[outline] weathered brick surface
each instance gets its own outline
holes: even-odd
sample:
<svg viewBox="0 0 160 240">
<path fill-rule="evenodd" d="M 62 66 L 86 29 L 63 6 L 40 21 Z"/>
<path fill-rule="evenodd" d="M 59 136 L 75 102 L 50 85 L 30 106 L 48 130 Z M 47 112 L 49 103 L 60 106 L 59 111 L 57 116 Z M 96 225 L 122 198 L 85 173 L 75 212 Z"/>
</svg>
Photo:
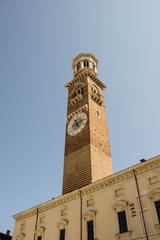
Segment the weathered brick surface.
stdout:
<svg viewBox="0 0 160 240">
<path fill-rule="evenodd" d="M 63 189 L 63 193 L 65 193 L 69 192 L 86 185 L 90 183 L 91 183 L 91 178 L 92 178 L 91 174 L 91 170 L 90 151 L 90 145 L 86 145 L 78 150 L 71 153 L 65 156 L 64 165 L 64 172 Z"/>
<path fill-rule="evenodd" d="M 112 163 L 110 153 L 109 135 L 107 126 L 105 109 L 104 104 L 100 105 L 95 102 L 92 97 L 92 88 L 93 84 L 95 85 L 94 81 L 91 78 L 87 77 L 86 78 L 82 78 L 81 82 L 83 87 L 83 97 L 80 101 L 73 105 L 70 104 L 70 99 L 75 86 L 72 86 L 69 90 L 69 96 L 67 112 L 68 115 L 72 113 L 82 106 L 86 104 L 88 105 L 88 110 L 86 113 L 88 117 L 87 123 L 83 130 L 78 134 L 74 136 L 69 136 L 66 131 L 65 151 L 64 164 L 63 189 L 63 194 L 70 192 L 81 187 L 89 184 L 106 176 L 110 175 L 112 172 Z M 97 86 L 96 87 L 102 95 L 102 90 Z"/>
</svg>

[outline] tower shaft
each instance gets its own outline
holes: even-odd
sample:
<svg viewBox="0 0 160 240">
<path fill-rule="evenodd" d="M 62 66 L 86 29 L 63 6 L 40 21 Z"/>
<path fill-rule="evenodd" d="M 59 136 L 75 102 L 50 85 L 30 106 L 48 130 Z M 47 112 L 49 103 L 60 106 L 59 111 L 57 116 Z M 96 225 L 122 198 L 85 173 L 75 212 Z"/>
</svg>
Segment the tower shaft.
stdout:
<svg viewBox="0 0 160 240">
<path fill-rule="evenodd" d="M 103 93 L 105 86 L 99 79 L 97 73 L 98 60 L 91 54 L 86 53 L 84 54 L 79 54 L 73 61 L 74 78 L 66 86 L 68 90 L 67 123 L 66 128 L 65 148 L 64 165 L 63 188 L 63 194 L 67 193 L 96 181 L 111 174 L 112 172 L 112 163 L 110 153 L 109 137 L 106 118 Z"/>
</svg>

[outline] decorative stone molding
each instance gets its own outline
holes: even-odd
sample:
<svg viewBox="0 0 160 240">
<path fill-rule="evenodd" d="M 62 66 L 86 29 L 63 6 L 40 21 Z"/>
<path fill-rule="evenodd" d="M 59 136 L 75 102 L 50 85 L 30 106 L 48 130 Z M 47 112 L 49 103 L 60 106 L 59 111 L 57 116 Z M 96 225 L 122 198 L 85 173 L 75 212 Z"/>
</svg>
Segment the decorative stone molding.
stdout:
<svg viewBox="0 0 160 240">
<path fill-rule="evenodd" d="M 97 104 L 101 106 L 103 102 L 103 97 L 100 93 L 99 89 L 93 84 L 92 83 L 91 90 L 91 96 L 92 98 Z"/>
<path fill-rule="evenodd" d="M 97 212 L 94 210 L 89 210 L 83 215 L 85 216 L 83 216 L 85 221 L 87 221 L 94 220 Z"/>
<path fill-rule="evenodd" d="M 159 178 L 158 175 L 153 175 L 148 178 L 150 185 L 151 185 L 155 184 L 159 182 Z"/>
<path fill-rule="evenodd" d="M 43 213 L 39 215 L 39 217 L 38 226 L 42 228 L 45 228 L 45 213 L 44 215 Z"/>
<path fill-rule="evenodd" d="M 87 84 L 82 82 L 81 82 L 77 82 L 74 84 L 75 86 L 72 90 L 69 95 L 69 97 L 72 97 L 76 91 L 77 90 L 80 88 L 82 88 Z"/>
<path fill-rule="evenodd" d="M 76 78 L 73 79 L 64 86 L 67 88 L 69 88 L 74 85 L 76 86 L 80 84 L 81 84 L 82 79 L 74 79 Z"/>
<path fill-rule="evenodd" d="M 103 102 L 103 97 L 100 95 L 92 94 L 92 98 L 97 104 L 101 106 Z"/>
<path fill-rule="evenodd" d="M 75 199 L 79 198 L 79 191 L 75 190 L 73 193 L 69 193 L 59 197 L 55 199 L 53 199 L 47 202 L 40 205 L 39 205 L 38 209 L 39 213 L 40 213 L 53 208 L 57 206 L 61 205 L 67 202 L 69 202 Z M 22 221 L 20 220 L 25 219 L 29 217 L 33 216 L 37 214 L 37 208 L 33 208 L 28 210 L 27 210 L 21 213 L 17 214 L 13 216 L 16 221 Z"/>
<path fill-rule="evenodd" d="M 89 207 L 90 207 L 94 205 L 94 197 L 93 196 L 89 196 L 86 201 L 86 206 Z"/>
<path fill-rule="evenodd" d="M 87 195 L 94 192 L 98 191 L 112 185 L 119 183 L 132 177 L 133 176 L 133 172 L 131 171 L 126 171 L 126 172 L 121 174 L 117 173 L 114 174 L 104 178 L 105 179 L 100 180 L 95 183 L 91 184 L 88 186 L 82 188 L 82 193 L 83 195 Z"/>
<path fill-rule="evenodd" d="M 98 65 L 98 59 L 91 53 L 81 53 L 79 54 L 73 59 L 72 64 L 72 68 L 74 69 L 76 63 L 77 65 L 77 62 L 84 58 L 89 58 L 93 59 L 96 64 Z"/>
<path fill-rule="evenodd" d="M 129 232 L 119 233 L 115 234 L 115 236 L 117 239 L 130 240 L 131 234 L 132 236 L 132 231 L 127 231 Z"/>
<path fill-rule="evenodd" d="M 22 223 L 20 227 L 20 232 L 23 233 L 25 232 L 26 224 L 27 223 L 23 222 Z"/>
<path fill-rule="evenodd" d="M 18 240 L 23 240 L 25 238 L 25 234 L 23 233 L 18 233 L 20 234 L 16 235 L 15 239 Z"/>
<path fill-rule="evenodd" d="M 160 156 L 158 156 L 156 157 L 151 159 L 146 161 L 146 162 L 138 164 L 137 165 L 130 168 L 124 170 L 120 172 L 116 173 L 104 178 L 105 179 L 100 180 L 95 183 L 91 184 L 88 186 L 82 188 L 82 193 L 83 195 L 87 195 L 96 191 L 98 191 L 111 185 L 119 183 L 132 177 L 133 177 L 133 168 L 136 172 L 136 175 L 138 175 L 148 171 L 155 168 L 160 167 Z"/>
<path fill-rule="evenodd" d="M 137 216 L 135 205 L 133 202 L 129 204 L 130 211 L 131 213 L 131 217 L 133 217 Z"/>
<path fill-rule="evenodd" d="M 153 158 L 148 160 L 143 163 L 138 164 L 136 168 L 135 167 L 137 175 L 145 172 L 149 171 L 158 167 L 160 167 L 160 155 L 158 156 L 157 156 Z"/>
<path fill-rule="evenodd" d="M 13 216 L 17 222 L 18 221 L 26 218 L 33 216 L 37 214 L 37 208 L 32 208 L 34 209 L 30 209 L 18 214 Z"/>
<path fill-rule="evenodd" d="M 77 94 L 74 98 L 70 99 L 70 104 L 73 105 L 80 101 L 80 99 L 81 101 L 83 97 L 82 94 Z"/>
<path fill-rule="evenodd" d="M 60 216 L 63 217 L 67 215 L 67 206 L 63 206 L 60 213 Z"/>
<path fill-rule="evenodd" d="M 41 226 L 39 227 L 35 230 L 35 236 L 43 236 L 45 229 L 46 228 Z"/>
<path fill-rule="evenodd" d="M 57 224 L 58 229 L 61 229 L 59 230 L 66 228 L 68 224 L 68 220 L 67 219 L 64 219 L 60 220 Z"/>
<path fill-rule="evenodd" d="M 122 182 L 133 177 L 133 168 L 135 171 L 137 176 L 138 175 L 142 173 L 147 172 L 152 169 L 154 169 L 158 167 L 160 167 L 160 156 L 156 157 L 151 159 L 137 165 L 129 168 L 117 173 L 111 175 L 86 186 L 81 188 L 82 197 L 83 196 L 84 196 L 103 189 L 115 184 Z M 64 205 L 64 204 L 80 197 L 79 190 L 76 190 L 71 193 L 66 194 L 51 200 L 38 206 L 39 213 L 53 208 L 60 205 Z M 14 215 L 15 220 L 18 221 L 22 220 L 35 215 L 37 214 L 37 207 L 25 211 L 18 214 Z M 152 190 L 149 194 L 150 198 L 153 194 L 153 193 Z M 155 196 L 159 196 L 159 189 Z"/>
<path fill-rule="evenodd" d="M 154 188 L 156 189 L 152 189 L 148 194 L 148 197 L 151 198 L 152 201 L 156 201 L 160 200 L 160 188 Z"/>
<path fill-rule="evenodd" d="M 76 114 L 84 111 L 87 112 L 88 110 L 88 104 L 86 104 L 84 105 L 76 110 L 76 111 L 73 112 L 67 116 L 67 124 L 69 120 Z"/>
<path fill-rule="evenodd" d="M 159 224 L 155 224 L 155 228 L 160 232 L 160 224 L 158 223 Z"/>
<path fill-rule="evenodd" d="M 106 88 L 105 84 L 100 80 L 95 72 L 91 69 L 83 69 L 79 71 L 77 75 L 74 76 L 74 79 L 69 82 L 64 86 L 67 88 L 68 88 L 72 86 L 76 83 L 80 83 L 81 81 L 82 80 L 87 77 L 90 77 L 93 81 L 95 83 L 99 86 L 102 90 Z"/>
<path fill-rule="evenodd" d="M 117 186 L 114 190 L 114 194 L 116 198 L 120 197 L 120 196 L 124 195 L 124 187 L 120 186 Z"/>
<path fill-rule="evenodd" d="M 124 200 L 121 200 L 116 202 L 112 205 L 112 207 L 116 212 L 124 211 L 126 208 L 128 204 L 128 202 Z"/>
</svg>

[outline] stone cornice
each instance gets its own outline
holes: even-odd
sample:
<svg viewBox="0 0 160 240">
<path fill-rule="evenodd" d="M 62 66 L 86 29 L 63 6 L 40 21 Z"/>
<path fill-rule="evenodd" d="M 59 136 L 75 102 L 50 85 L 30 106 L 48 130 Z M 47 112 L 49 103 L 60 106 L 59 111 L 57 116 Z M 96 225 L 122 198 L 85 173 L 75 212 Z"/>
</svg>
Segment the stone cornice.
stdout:
<svg viewBox="0 0 160 240">
<path fill-rule="evenodd" d="M 84 111 L 87 112 L 88 112 L 88 104 L 86 104 L 82 106 L 68 115 L 67 118 L 67 124 L 69 120 L 76 114 Z"/>
<path fill-rule="evenodd" d="M 119 172 L 113 174 L 95 182 L 89 185 L 84 187 L 81 189 L 82 195 L 86 195 L 100 190 L 112 185 L 119 183 L 130 178 L 134 176 L 133 170 L 135 171 L 136 175 L 140 175 L 140 174 L 148 171 L 155 168 L 160 167 L 160 155 L 141 163 L 140 163 L 129 168 L 123 170 Z"/>
<path fill-rule="evenodd" d="M 80 191 L 76 190 L 75 191 L 58 197 L 55 199 L 50 200 L 46 202 L 36 206 L 32 208 L 17 214 L 13 216 L 16 221 L 17 221 L 33 216 L 37 214 L 37 210 L 38 208 L 38 213 L 40 213 L 55 207 L 58 206 L 62 205 L 66 203 L 76 199 L 79 198 L 80 193 L 78 192 Z"/>
<path fill-rule="evenodd" d="M 18 221 L 32 216 L 37 214 L 37 208 L 39 213 L 64 204 L 71 201 L 79 198 L 80 196 L 80 191 L 83 196 L 100 190 L 115 184 L 121 182 L 130 178 L 134 176 L 133 170 L 135 171 L 136 175 L 140 175 L 142 173 L 147 172 L 152 169 L 159 167 L 160 167 L 160 155 L 144 162 L 123 170 L 119 172 L 113 174 L 109 176 L 97 181 L 82 188 L 66 194 L 39 205 L 18 214 L 14 215 L 15 220 Z"/>
<path fill-rule="evenodd" d="M 95 75 L 95 72 L 90 69 L 84 69 L 80 70 L 76 75 L 75 73 L 74 79 L 67 83 L 65 86 L 67 88 L 71 87 L 73 84 L 78 83 L 82 80 L 87 77 L 90 77 L 93 81 L 94 82 L 103 90 L 107 87 L 105 85 L 98 77 L 96 73 Z"/>
<path fill-rule="evenodd" d="M 72 67 L 73 69 L 75 65 L 80 59 L 85 58 L 92 58 L 97 65 L 98 65 L 98 59 L 91 53 L 82 53 L 78 54 L 73 60 L 72 63 Z"/>
</svg>

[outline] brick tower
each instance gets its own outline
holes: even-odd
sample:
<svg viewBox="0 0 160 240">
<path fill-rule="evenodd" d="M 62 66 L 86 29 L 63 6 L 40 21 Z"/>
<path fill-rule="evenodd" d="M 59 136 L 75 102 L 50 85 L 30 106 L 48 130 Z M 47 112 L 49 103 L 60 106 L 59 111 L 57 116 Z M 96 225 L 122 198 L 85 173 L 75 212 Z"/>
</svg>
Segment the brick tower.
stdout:
<svg viewBox="0 0 160 240">
<path fill-rule="evenodd" d="M 104 102 L 103 91 L 106 87 L 98 77 L 97 73 L 98 61 L 94 55 L 89 53 L 81 53 L 73 59 L 72 67 L 73 71 L 73 80 L 66 84 L 68 91 L 67 121 L 66 128 L 65 148 L 64 165 L 63 188 L 63 194 L 67 193 L 107 176 L 112 174 L 112 163 L 110 153 L 110 148 L 108 131 L 107 126 Z"/>
</svg>

